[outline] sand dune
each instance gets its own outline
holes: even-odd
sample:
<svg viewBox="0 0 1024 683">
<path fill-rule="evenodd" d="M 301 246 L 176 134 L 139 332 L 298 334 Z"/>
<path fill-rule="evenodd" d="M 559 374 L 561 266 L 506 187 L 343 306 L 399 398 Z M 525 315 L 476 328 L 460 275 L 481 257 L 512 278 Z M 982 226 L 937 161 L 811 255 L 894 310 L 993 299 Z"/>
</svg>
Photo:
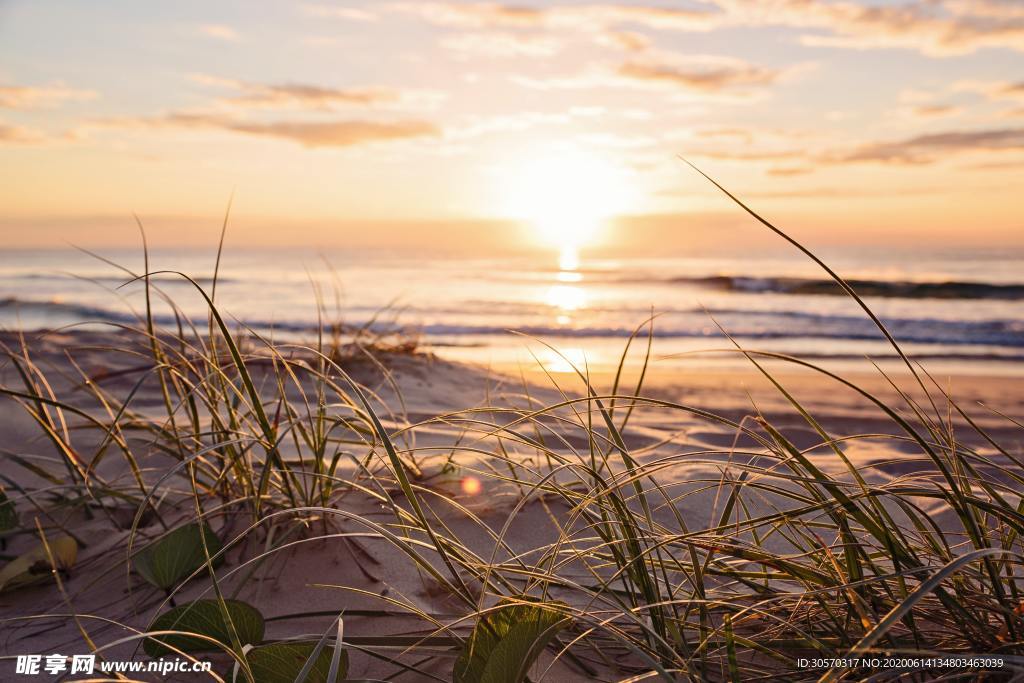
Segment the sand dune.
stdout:
<svg viewBox="0 0 1024 683">
<path fill-rule="evenodd" d="M 449 535 L 491 562 L 539 562 L 550 545 L 570 537 L 581 547 L 591 544 L 575 509 L 557 496 L 530 490 L 553 466 L 529 442 L 538 438 L 567 461 L 586 463 L 593 439 L 601 452 L 611 449 L 612 438 L 583 402 L 552 412 L 542 420 L 508 427 L 528 411 L 586 395 L 581 379 L 559 374 L 557 387 L 541 372 L 472 367 L 421 354 L 380 356 L 379 362 L 352 359 L 342 366 L 371 393 L 393 439 L 420 470 L 414 480 L 425 504 Z M 345 611 L 346 634 L 354 645 L 392 637 L 374 651 L 412 663 L 447 680 L 454 655 L 450 649 L 423 647 L 410 655 L 395 643 L 443 633 L 391 600 L 410 605 L 465 634 L 470 626 L 464 605 L 362 522 L 311 512 L 303 529 L 288 539 L 293 544 L 259 564 L 247 563 L 273 542 L 263 527 L 246 532 L 253 519 L 215 499 L 204 500 L 214 529 L 223 540 L 246 536 L 229 550 L 219 573 L 221 591 L 257 605 L 269 619 L 267 638 L 321 635 L 330 614 Z M 661 403 L 637 407 L 621 437 L 632 456 L 649 468 L 663 488 L 653 511 L 656 523 L 672 529 L 681 515 L 690 533 L 715 527 L 725 508 L 730 482 L 745 478 L 744 517 L 755 518 L 795 504 L 769 488 L 799 489 L 779 476 L 787 470 L 763 445 L 768 437 L 756 416 L 773 424 L 828 475 L 851 482 L 843 463 L 776 390 L 755 371 L 662 373 L 654 365 L 640 394 L 662 402 L 678 402 L 748 426 L 749 433 Z M 86 506 L 58 500 L 65 487 L 8 460 L 2 473 L 27 530 L 35 518 L 54 533 L 67 528 L 83 543 L 79 559 L 58 592 L 52 583 L 0 594 L 6 621 L 0 646 L 5 653 L 86 652 L 85 634 L 100 646 L 141 631 L 167 606 L 166 596 L 129 571 L 127 547 L 138 505 L 103 494 Z M 133 409 L 159 423 L 167 419 L 160 390 L 135 333 L 81 332 L 30 336 L 25 346 L 62 401 L 102 420 L 110 419 L 83 382 L 82 373 L 118 401 L 130 395 Z M 892 421 L 864 399 L 830 381 L 790 370 L 778 377 L 833 436 L 874 435 L 848 441 L 842 448 L 871 486 L 936 480 L 937 472 L 916 443 L 894 431 Z M 0 399 L 3 450 L 50 472 L 59 472 L 59 457 L 28 413 L 11 398 Z M 953 377 L 947 385 L 964 404 L 991 396 L 1008 415 L 1024 415 L 1024 397 L 1019 382 L 992 377 Z M 533 680 L 616 680 L 637 665 L 625 651 L 608 650 L 626 669 L 590 660 L 590 673 L 564 655 L 545 671 L 555 651 L 546 652 Z M 380 452 L 355 444 L 337 473 L 342 482 L 373 487 L 366 472 L 376 472 L 398 504 L 408 504 Z M 380 525 L 394 524 L 394 514 L 373 497 L 342 484 L 327 505 Z M 128 438 L 150 487 L 179 461 L 142 432 Z M 183 476 L 166 481 L 158 510 L 169 527 L 194 515 Z M 81 429 L 83 418 L 65 412 L 72 443 L 86 461 L 96 456 L 107 436 L 100 430 Z M 109 490 L 135 486 L 125 459 L 112 452 L 97 464 L 94 474 Z M 1020 452 L 1020 431 L 992 412 L 973 411 L 995 439 Z M 350 677 L 383 677 L 395 671 L 393 663 L 352 650 Z M 934 521 L 955 540 L 964 532 L 946 504 L 920 499 Z M 797 552 L 792 542 L 779 534 L 759 539 L 744 531 L 733 536 L 773 553 Z M 275 396 L 271 361 L 254 350 L 250 365 L 268 400 Z M 855 379 L 891 404 L 900 398 L 884 378 L 866 373 Z M 142 510 L 135 548 L 164 532 L 153 512 Z M 586 562 L 566 559 L 558 573 L 566 581 L 592 581 Z M 212 595 L 209 581 L 195 580 L 175 592 L 175 603 Z M 0 365 L 0 384 L 13 389 L 21 382 L 10 359 Z M 7 553 L 15 554 L 35 544 L 32 532 L 12 536 Z M 995 463 L 1005 460 L 977 437 L 964 441 Z M 104 653 L 118 660 L 132 657 L 138 642 L 127 642 Z M 591 379 L 596 393 L 608 392 L 613 376 L 598 370 Z M 553 585 L 551 597 L 580 604 L 580 594 Z M 285 392 L 300 405 L 302 390 L 316 391 L 311 382 L 299 382 Z M 579 473 L 567 468 L 555 477 L 567 486 L 580 486 Z M 612 458 L 606 477 L 623 477 L 622 458 Z M 4 333 L 1 341 L 16 354 L 22 340 Z M 310 353 L 292 348 L 291 358 L 314 362 Z M 285 444 L 284 455 L 296 463 L 301 451 Z M 437 555 L 424 552 L 442 570 Z M 896 505 L 890 511 L 906 522 Z"/>
</svg>

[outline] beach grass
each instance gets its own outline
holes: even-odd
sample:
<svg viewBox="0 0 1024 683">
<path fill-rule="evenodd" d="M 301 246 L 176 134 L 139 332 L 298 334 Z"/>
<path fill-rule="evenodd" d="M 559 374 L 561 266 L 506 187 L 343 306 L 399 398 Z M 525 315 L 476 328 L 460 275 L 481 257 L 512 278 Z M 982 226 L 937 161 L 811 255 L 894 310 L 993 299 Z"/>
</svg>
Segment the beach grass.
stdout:
<svg viewBox="0 0 1024 683">
<path fill-rule="evenodd" d="M 542 681 L 569 670 L 582 680 L 663 681 L 1014 679 L 1024 668 L 1024 607 L 1022 561 L 1024 466 L 1018 449 L 1002 445 L 958 402 L 909 357 L 857 293 L 804 247 L 744 205 L 753 216 L 813 258 L 864 310 L 905 363 L 906 372 L 888 377 L 901 400 L 894 403 L 811 361 L 734 346 L 733 351 L 766 377 L 816 439 L 799 445 L 755 406 L 742 419 L 644 393 L 656 320 L 647 320 L 630 338 L 610 387 L 598 388 L 583 366 L 571 382 L 551 376 L 560 399 L 542 402 L 527 387 L 515 397 L 440 415 L 410 417 L 388 367 L 396 354 L 417 354 L 415 339 L 379 339 L 322 319 L 318 338 L 305 345 L 277 342 L 226 318 L 216 302 L 216 277 L 209 290 L 190 280 L 209 307 L 208 320 L 192 321 L 164 297 L 148 269 L 123 275 L 145 287 L 145 306 L 134 325 L 116 325 L 117 353 L 133 359 L 128 392 L 106 390 L 103 378 L 71 362 L 75 396 L 57 395 L 58 381 L 34 361 L 31 337 L 2 351 L 19 381 L 0 390 L 31 416 L 52 457 L 31 458 L 7 451 L 3 488 L 19 518 L 6 537 L 36 537 L 46 548 L 51 590 L 65 591 L 68 573 L 48 547 L 59 537 L 76 538 L 74 519 L 108 517 L 111 527 L 129 529 L 110 570 L 120 572 L 134 593 L 152 592 L 161 602 L 151 613 L 175 618 L 122 624 L 124 635 L 104 643 L 89 634 L 106 615 L 79 612 L 68 597 L 66 615 L 77 623 L 84 647 L 102 657 L 130 643 L 140 657 L 157 645 L 183 657 L 213 657 L 224 680 L 344 680 L 346 663 L 371 657 L 400 680 Z M 388 548 L 387 556 L 410 567 L 451 605 L 446 613 L 430 613 L 407 595 L 333 583 L 310 566 L 309 589 L 335 591 L 379 602 L 379 609 L 253 616 L 235 603 L 246 600 L 251 585 L 323 543 L 342 545 L 362 571 L 374 573 L 371 549 Z M 801 368 L 860 396 L 890 427 L 879 434 L 832 434 L 778 377 L 777 367 Z M 734 445 L 710 451 L 633 444 L 630 423 L 650 412 L 701 420 L 735 436 Z M 902 443 L 901 456 L 928 465 L 883 482 L 868 479 L 846 453 L 851 443 Z M 452 477 L 517 492 L 509 509 L 486 514 L 439 484 Z M 530 508 L 554 530 L 528 548 L 509 539 L 512 525 Z M 253 629 L 252 621 L 317 623 L 321 628 L 274 640 Z M 345 623 L 356 618 L 419 624 L 412 632 L 364 635 Z M 161 297 L 176 311 L 176 326 L 157 325 L 152 302 Z M 159 554 L 196 559 L 147 575 Z M 421 445 L 416 436 L 429 428 L 450 435 L 450 443 Z M 156 472 L 140 454 L 159 452 L 169 466 Z M 22 487 L 12 471 L 23 470 L 46 485 Z M 894 666 L 856 666 L 857 658 L 891 659 Z M 937 524 L 933 510 L 941 504 L 956 524 Z M 1000 659 L 1000 667 L 972 666 L 969 657 Z M 112 461 L 121 461 L 127 477 L 107 477 Z M 155 391 L 156 405 L 137 401 L 145 390 Z M 126 524 L 115 512 L 125 506 L 133 512 Z M 10 623 L 46 617 L 39 614 L 4 619 Z M 942 657 L 956 658 L 957 666 L 935 664 Z M 821 468 L 824 457 L 844 468 Z"/>
</svg>

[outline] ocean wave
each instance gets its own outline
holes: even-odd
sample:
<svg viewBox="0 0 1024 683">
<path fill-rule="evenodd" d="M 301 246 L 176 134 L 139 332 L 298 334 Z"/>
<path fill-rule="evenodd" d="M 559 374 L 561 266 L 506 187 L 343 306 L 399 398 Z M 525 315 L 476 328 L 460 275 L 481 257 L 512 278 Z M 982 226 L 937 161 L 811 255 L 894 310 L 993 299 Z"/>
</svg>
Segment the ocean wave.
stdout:
<svg viewBox="0 0 1024 683">
<path fill-rule="evenodd" d="M 869 319 L 860 316 L 817 314 L 799 311 L 760 311 L 745 309 L 678 310 L 660 319 L 655 326 L 656 336 L 663 339 L 718 338 L 724 336 L 715 325 L 715 320 L 734 337 L 745 339 L 826 339 L 864 341 L 881 339 L 880 333 Z M 438 311 L 418 310 L 416 318 L 419 324 L 407 325 L 404 320 L 392 321 L 346 319 L 347 329 L 363 327 L 375 333 L 392 333 L 410 329 L 428 337 L 452 339 L 506 335 L 513 331 L 538 338 L 596 338 L 625 339 L 634 332 L 631 326 L 593 323 L 574 326 L 539 323 L 534 320 L 510 320 L 507 325 L 475 320 L 470 314 L 467 319 L 452 321 L 437 318 Z M 988 346 L 1015 349 L 1024 347 L 1024 320 L 950 320 L 924 317 L 883 319 L 898 341 L 964 347 Z M 82 303 L 7 298 L 0 300 L 0 323 L 38 329 L 90 322 L 136 324 L 140 319 L 128 309 L 114 309 Z M 272 330 L 302 335 L 316 331 L 315 319 L 272 320 L 245 319 L 240 323 L 257 330 Z M 161 313 L 153 317 L 159 325 L 174 325 L 178 320 L 170 313 Z"/>
<path fill-rule="evenodd" d="M 919 299 L 963 299 L 1024 300 L 1024 284 L 1004 284 L 964 281 L 945 281 L 939 282 L 863 279 L 851 279 L 846 281 L 858 295 L 869 297 Z M 834 280 L 826 279 L 787 277 L 757 277 L 717 275 L 702 277 L 683 277 L 671 278 L 669 282 L 725 291 L 747 293 L 770 293 L 798 295 L 846 296 L 845 292 Z"/>
<path fill-rule="evenodd" d="M 59 272 L 6 272 L 0 271 L 0 279 L 19 281 L 56 281 L 63 282 L 68 281 L 89 282 L 119 286 L 136 281 L 141 281 L 127 275 L 91 274 L 82 274 Z M 185 278 L 173 273 L 153 273 L 149 278 L 151 285 L 191 285 Z M 213 284 L 214 280 L 211 276 L 190 276 L 194 282 L 205 287 Z M 237 282 L 235 278 L 217 276 L 217 284 L 225 284 Z"/>
<path fill-rule="evenodd" d="M 581 269 L 579 273 L 588 284 L 655 284 L 684 285 L 701 289 L 738 293 L 765 293 L 810 296 L 847 296 L 842 288 L 832 279 L 789 276 L 745 276 L 725 274 L 707 275 L 667 275 L 637 271 L 630 273 Z M 911 299 L 1024 301 L 1024 283 L 1000 283 L 962 280 L 928 281 L 853 278 L 845 280 L 859 295 L 867 297 Z M 131 281 L 131 277 L 106 274 L 79 275 L 63 272 L 0 272 L 0 280 L 25 281 L 84 281 L 119 286 Z M 157 273 L 150 276 L 151 283 L 159 286 L 189 285 L 188 281 L 173 273 Z M 539 271 L 506 275 L 507 279 L 517 281 L 525 274 L 530 275 L 529 280 L 550 280 L 551 272 Z M 222 285 L 256 283 L 253 279 L 221 276 L 216 280 Z M 206 288 L 213 283 L 213 278 L 200 276 L 192 279 Z"/>
</svg>

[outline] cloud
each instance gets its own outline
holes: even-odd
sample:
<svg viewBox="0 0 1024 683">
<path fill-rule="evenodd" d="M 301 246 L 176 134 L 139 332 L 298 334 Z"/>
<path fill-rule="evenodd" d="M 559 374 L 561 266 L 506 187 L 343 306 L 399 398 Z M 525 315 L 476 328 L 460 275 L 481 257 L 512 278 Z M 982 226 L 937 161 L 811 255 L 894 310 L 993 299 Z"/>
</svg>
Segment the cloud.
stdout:
<svg viewBox="0 0 1024 683">
<path fill-rule="evenodd" d="M 206 37 L 229 42 L 236 42 L 240 40 L 240 36 L 235 29 L 229 26 L 221 24 L 204 24 L 197 27 L 198 32 Z"/>
<path fill-rule="evenodd" d="M 754 139 L 754 132 L 750 129 L 732 126 L 734 127 L 721 127 L 702 129 L 692 132 L 696 137 L 708 139 L 730 139 L 745 143 L 751 143 Z"/>
<path fill-rule="evenodd" d="M 1013 3 L 994 0 L 971 2 L 943 0 L 922 0 L 894 5 L 871 5 L 848 1 L 816 0 L 760 0 L 755 3 L 744 0 L 711 0 L 728 14 L 731 20 L 742 24 L 765 25 L 782 25 L 807 28 L 819 28 L 829 31 L 831 35 L 807 35 L 802 40 L 807 45 L 858 49 L 887 48 L 915 49 L 927 55 L 939 57 L 966 54 L 982 48 L 1003 48 L 1024 51 L 1024 14 L 1017 11 Z"/>
<path fill-rule="evenodd" d="M 17 109 L 28 109 L 54 107 L 70 101 L 84 101 L 94 99 L 99 95 L 94 91 L 69 88 L 60 83 L 56 83 L 48 86 L 28 86 L 0 85 L 0 108 Z"/>
<path fill-rule="evenodd" d="M 642 52 L 650 48 L 652 42 L 650 38 L 644 34 L 633 31 L 615 30 L 609 30 L 597 34 L 594 41 L 601 46 L 614 48 L 630 52 Z"/>
<path fill-rule="evenodd" d="M 36 144 L 45 141 L 46 137 L 41 133 L 24 127 L 11 125 L 0 122 L 0 144 Z"/>
<path fill-rule="evenodd" d="M 347 7 L 341 7 L 323 4 L 309 3 L 303 5 L 303 9 L 309 14 L 315 16 L 333 18 L 359 22 L 370 22 L 377 21 L 378 17 L 376 14 L 362 9 Z"/>
<path fill-rule="evenodd" d="M 992 101 L 1024 100 L 1024 81 L 959 81 L 953 84 L 952 89 L 961 92 L 970 92 L 982 95 Z"/>
<path fill-rule="evenodd" d="M 568 6 L 531 7 L 490 2 L 398 2 L 385 6 L 390 11 L 415 16 L 430 23 L 443 26 L 482 28 L 566 28 L 581 30 L 599 30 L 614 25 L 626 23 L 661 29 L 692 30 L 705 30 L 712 28 L 720 13 L 714 10 L 675 8 L 618 4 L 599 4 Z"/>
<path fill-rule="evenodd" d="M 238 106 L 257 108 L 299 108 L 317 110 L 325 110 L 337 105 L 367 106 L 398 101 L 400 95 L 396 90 L 378 87 L 350 88 L 332 88 L 300 83 L 262 84 L 201 74 L 192 75 L 192 80 L 205 85 L 228 88 L 242 94 L 223 99 L 226 103 Z"/>
<path fill-rule="evenodd" d="M 577 139 L 588 145 L 620 150 L 630 150 L 654 147 L 658 144 L 658 140 L 654 137 L 643 135 L 624 135 L 607 133 L 595 133 L 580 135 Z"/>
<path fill-rule="evenodd" d="M 250 123 L 232 122 L 223 127 L 229 130 L 254 135 L 290 140 L 308 148 L 329 147 L 348 147 L 373 142 L 438 136 L 441 132 L 439 128 L 433 124 L 425 121 L 409 120 L 391 122 L 357 121 L 302 122 L 281 121 L 266 123 Z"/>
<path fill-rule="evenodd" d="M 812 150 L 822 144 L 822 136 L 809 131 L 741 124 L 724 124 L 716 126 L 680 129 L 668 137 L 685 156 L 740 162 L 773 162 L 775 167 L 782 169 L 781 175 L 794 168 L 800 167 L 800 171 L 787 174 L 792 175 L 805 171 L 805 167 L 811 165 Z"/>
<path fill-rule="evenodd" d="M 580 8 L 578 16 L 589 16 L 599 24 L 619 24 L 626 23 L 664 30 L 702 31 L 714 28 L 724 17 L 720 12 L 715 11 L 633 5 L 593 5 Z M 572 9 L 568 13 L 572 16 Z"/>
<path fill-rule="evenodd" d="M 96 126 L 108 128 L 199 129 L 213 129 L 255 136 L 277 138 L 297 143 L 308 148 L 349 147 L 367 143 L 439 136 L 442 131 L 435 124 L 420 120 L 376 121 L 360 120 L 308 121 L 285 120 L 269 121 L 254 121 L 207 113 L 173 112 L 162 116 L 112 119 L 96 122 Z"/>
<path fill-rule="evenodd" d="M 999 93 L 1006 96 L 1016 98 L 1024 98 L 1024 81 L 1003 84 L 999 89 Z"/>
<path fill-rule="evenodd" d="M 450 137 L 454 139 L 466 139 L 497 132 L 521 131 L 539 126 L 562 125 L 570 123 L 574 116 L 572 112 L 545 112 L 528 111 L 516 113 L 487 117 L 474 117 L 464 126 L 451 131 Z"/>
<path fill-rule="evenodd" d="M 777 167 L 773 167 L 767 170 L 767 174 L 771 176 L 782 177 L 791 177 L 808 174 L 814 171 L 813 167 L 803 166 L 779 166 Z"/>
<path fill-rule="evenodd" d="M 10 124 L 0 121 L 0 146 L 10 145 L 14 146 L 21 145 L 28 146 L 53 145 L 76 142 L 79 138 L 78 132 L 72 130 L 68 130 L 57 133 L 50 133 L 39 129 Z"/>
<path fill-rule="evenodd" d="M 443 37 L 440 42 L 441 46 L 454 52 L 493 57 L 525 57 L 540 58 L 553 56 L 562 49 L 562 42 L 551 36 L 534 34 L 523 34 L 491 31 L 485 32 L 459 33 Z"/>
<path fill-rule="evenodd" d="M 1024 128 L 1005 128 L 973 131 L 949 131 L 917 136 L 891 142 L 870 143 L 843 154 L 834 154 L 826 155 L 825 159 L 834 162 L 872 162 L 914 164 L 929 163 L 951 154 L 985 151 L 997 151 L 1024 150 Z"/>
<path fill-rule="evenodd" d="M 772 133 L 760 132 L 748 138 L 741 137 L 741 128 L 733 137 L 743 144 L 725 147 L 700 145 L 683 150 L 687 156 L 696 156 L 729 161 L 776 162 L 775 167 L 768 170 L 769 175 L 795 175 L 809 171 L 818 166 L 830 166 L 858 163 L 870 163 L 892 165 L 922 165 L 943 161 L 953 156 L 986 153 L 994 154 L 1024 151 L 1024 128 L 1008 128 L 973 130 L 950 130 L 893 140 L 867 142 L 842 148 L 829 146 L 820 138 L 804 138 L 799 134 L 776 133 L 777 143 L 765 144 L 771 137 Z M 692 135 L 705 139 L 708 134 L 698 131 Z"/>
<path fill-rule="evenodd" d="M 721 149 L 708 149 L 691 153 L 690 156 L 697 156 L 727 161 L 749 161 L 753 162 L 772 161 L 782 161 L 806 158 L 806 151 L 799 149 L 747 149 L 741 150 Z"/>
<path fill-rule="evenodd" d="M 961 109 L 953 105 L 945 104 L 922 104 L 909 109 L 908 113 L 915 117 L 929 119 L 953 116 L 960 113 Z"/>
<path fill-rule="evenodd" d="M 705 31 L 723 27 L 780 26 L 822 30 L 828 33 L 806 35 L 801 39 L 806 45 L 855 49 L 894 48 L 914 49 L 927 55 L 939 57 L 966 54 L 982 48 L 1002 48 L 1024 52 L 1024 8 L 1018 0 L 918 0 L 891 5 L 869 4 L 844 0 L 702 0 L 707 7 L 698 9 L 626 4 L 591 4 L 571 6 L 530 7 L 489 2 L 402 2 L 385 5 L 388 11 L 404 13 L 437 25 L 480 28 L 557 28 L 588 31 L 604 31 L 627 25 L 641 26 L 658 30 Z"/>
<path fill-rule="evenodd" d="M 968 14 L 996 18 L 1024 18 L 1024 6 L 1017 0 L 945 0 L 946 7 L 960 14 Z"/>
<path fill-rule="evenodd" d="M 448 26 L 476 28 L 537 26 L 544 22 L 546 14 L 545 10 L 532 8 L 503 5 L 495 3 L 418 2 L 398 2 L 386 6 L 390 11 L 412 15 L 434 24 Z"/>
<path fill-rule="evenodd" d="M 676 64 L 654 60 L 646 59 L 626 62 L 617 68 L 617 76 L 630 80 L 662 84 L 694 91 L 717 92 L 734 86 L 770 85 L 778 80 L 782 71 L 730 60 L 718 60 L 718 63 L 706 63 Z"/>
<path fill-rule="evenodd" d="M 540 77 L 513 75 L 508 78 L 520 86 L 542 90 L 576 90 L 610 88 L 632 88 L 665 89 L 715 98 L 724 101 L 749 101 L 761 94 L 757 87 L 771 85 L 806 67 L 798 66 L 785 69 L 775 69 L 757 66 L 740 60 L 718 56 L 696 55 L 683 57 L 672 53 L 650 51 L 619 64 L 593 64 L 578 73 L 560 76 Z"/>
<path fill-rule="evenodd" d="M 748 132 L 741 128 L 728 128 L 687 131 L 679 139 L 685 141 L 681 150 L 687 157 L 700 157 L 725 161 L 772 164 L 765 171 L 772 176 L 789 176 L 809 173 L 819 167 L 863 163 L 887 165 L 924 165 L 945 161 L 955 156 L 986 155 L 997 162 L 1005 161 L 1007 153 L 1024 152 L 1024 128 L 1007 127 L 981 130 L 949 130 L 892 140 L 872 141 L 841 147 L 832 146 L 820 136 L 807 136 L 801 133 L 765 130 Z M 726 144 L 700 144 L 699 140 L 717 138 L 735 140 Z"/>
</svg>

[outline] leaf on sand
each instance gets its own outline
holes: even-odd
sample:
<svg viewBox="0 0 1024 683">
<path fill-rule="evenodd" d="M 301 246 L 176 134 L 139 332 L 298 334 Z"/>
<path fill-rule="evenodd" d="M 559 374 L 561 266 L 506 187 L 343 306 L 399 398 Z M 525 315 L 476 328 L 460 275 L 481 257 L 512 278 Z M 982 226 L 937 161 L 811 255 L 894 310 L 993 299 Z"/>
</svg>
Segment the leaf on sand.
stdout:
<svg viewBox="0 0 1024 683">
<path fill-rule="evenodd" d="M 220 603 L 216 600 L 198 600 L 172 609 L 156 618 L 150 627 L 149 631 L 177 631 L 208 637 L 228 647 L 231 643 L 231 632 Z M 254 607 L 241 601 L 225 600 L 224 606 L 242 645 L 259 643 L 263 638 L 265 625 L 262 614 Z M 158 636 L 145 640 L 144 651 L 153 658 L 173 653 L 172 648 L 189 653 L 218 650 L 218 645 L 205 638 L 178 634 Z"/>
<path fill-rule="evenodd" d="M 534 602 L 525 603 L 521 600 L 514 602 L 506 600 L 500 603 L 498 608 L 482 617 L 475 626 L 456 663 L 453 674 L 453 683 L 521 683 L 532 665 L 557 633 L 567 625 L 568 620 L 554 607 L 558 604 Z"/>
<path fill-rule="evenodd" d="M 259 683 L 293 683 L 316 648 L 317 643 L 313 641 L 284 641 L 253 648 L 245 655 L 255 680 Z M 323 646 L 305 679 L 305 683 L 328 683 L 333 651 L 333 647 Z M 348 667 L 347 651 L 342 649 L 339 669 L 337 675 L 339 681 L 346 676 Z"/>
<path fill-rule="evenodd" d="M 135 558 L 135 569 L 147 582 L 166 591 L 204 565 L 206 558 L 203 549 L 203 537 L 205 536 L 207 548 L 211 557 L 222 549 L 220 540 L 207 524 L 191 523 L 176 529 L 139 552 Z M 219 565 L 223 558 L 216 558 L 213 566 Z"/>
<path fill-rule="evenodd" d="M 13 503 L 9 499 L 3 489 L 0 489 L 0 533 L 10 531 L 16 528 L 18 524 L 18 518 L 16 510 Z"/>
<path fill-rule="evenodd" d="M 0 592 L 47 581 L 52 575 L 53 567 L 43 544 L 39 543 L 35 548 L 11 561 L 0 570 Z M 64 536 L 47 540 L 57 569 L 66 570 L 73 566 L 77 558 L 78 543 L 71 537 Z"/>
</svg>

